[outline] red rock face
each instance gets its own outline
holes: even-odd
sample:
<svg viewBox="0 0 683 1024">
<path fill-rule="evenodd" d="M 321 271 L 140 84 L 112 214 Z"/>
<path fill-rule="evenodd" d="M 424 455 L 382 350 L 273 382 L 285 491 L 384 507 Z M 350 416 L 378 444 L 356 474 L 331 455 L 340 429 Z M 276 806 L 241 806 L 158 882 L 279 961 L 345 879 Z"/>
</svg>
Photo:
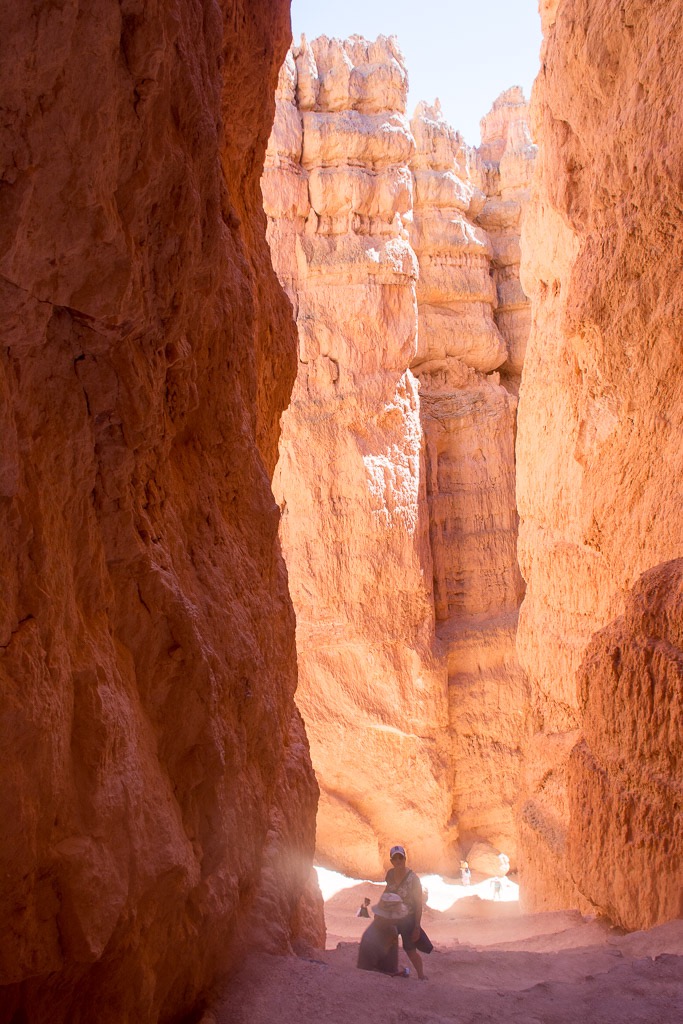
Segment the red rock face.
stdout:
<svg viewBox="0 0 683 1024">
<path fill-rule="evenodd" d="M 541 71 L 532 102 L 535 137 L 540 141 L 539 172 L 523 239 L 523 283 L 533 302 L 533 321 L 520 396 L 517 457 L 521 568 L 528 584 L 518 632 L 518 651 L 531 681 L 530 738 L 522 822 L 525 889 L 535 907 L 588 901 L 633 928 L 671 917 L 671 869 L 680 828 L 680 767 L 657 760 L 658 796 L 651 795 L 650 773 L 639 771 L 659 742 L 657 719 L 672 697 L 644 698 L 649 688 L 659 695 L 659 668 L 647 683 L 645 656 L 636 655 L 647 637 L 658 635 L 636 624 L 639 595 L 629 596 L 642 573 L 683 554 L 680 536 L 683 422 L 681 345 L 682 182 L 683 82 L 677 48 L 683 28 L 683 13 L 678 5 L 607 0 L 567 0 L 543 5 L 545 36 Z M 615 691 L 614 671 L 605 664 L 608 640 L 581 665 L 592 637 L 604 627 L 624 652 L 626 677 L 632 680 L 628 705 L 601 717 Z M 642 863 L 645 849 L 652 852 L 645 889 L 640 871 L 623 883 L 620 872 Z M 670 805 L 660 821 L 633 808 L 661 806 L 664 792 Z M 667 579 L 662 576 L 658 601 L 665 607 Z M 636 632 L 631 642 L 621 637 L 629 622 Z M 632 809 L 625 808 L 628 774 Z M 612 883 L 606 883 L 607 864 L 615 871 Z M 611 747 L 621 732 L 623 751 Z"/>
<path fill-rule="evenodd" d="M 568 860 L 579 887 L 592 904 L 633 930 L 677 918 L 683 910 L 683 744 L 683 558 L 661 565 L 643 574 L 627 600 L 625 614 L 596 635 L 589 646 L 579 676 L 579 698 L 583 719 L 583 739 L 571 752 L 568 771 L 570 822 Z"/>
<path fill-rule="evenodd" d="M 290 37 L 287 3 L 119 3 L 109 0 L 30 8 L 2 3 L 3 186 L 0 195 L 3 450 L 0 465 L 2 751 L 0 870 L 3 877 L 0 945 L 0 1021 L 173 1020 L 193 1006 L 242 951 L 247 925 L 279 949 L 288 948 L 312 857 L 316 794 L 302 724 L 293 703 L 296 676 L 293 614 L 277 540 L 278 512 L 268 484 L 276 453 L 279 416 L 294 381 L 295 333 L 289 307 L 270 267 L 258 180 L 272 117 L 277 72 Z"/>
</svg>

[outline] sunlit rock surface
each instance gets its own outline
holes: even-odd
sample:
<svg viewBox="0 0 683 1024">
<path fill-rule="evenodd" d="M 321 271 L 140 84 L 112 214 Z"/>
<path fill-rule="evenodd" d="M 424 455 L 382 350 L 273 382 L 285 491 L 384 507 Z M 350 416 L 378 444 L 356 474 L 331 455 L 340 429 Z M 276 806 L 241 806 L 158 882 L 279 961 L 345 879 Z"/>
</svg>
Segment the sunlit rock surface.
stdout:
<svg viewBox="0 0 683 1024">
<path fill-rule="evenodd" d="M 259 186 L 277 75 L 290 36 L 288 3 L 167 3 L 66 2 L 55 5 L 2 4 L 3 183 L 0 216 L 2 452 L 0 459 L 0 673 L 1 689 L 0 1020 L 40 1022 L 177 1020 L 200 1007 L 204 993 L 258 940 L 282 952 L 321 928 L 308 880 L 313 848 L 316 793 L 303 726 L 293 700 L 296 678 L 294 619 L 277 538 L 278 511 L 269 486 L 278 440 L 278 419 L 294 381 L 296 338 L 288 304 L 270 266 Z"/>
<path fill-rule="evenodd" d="M 284 127 L 275 129 L 264 176 L 264 195 L 270 220 L 269 237 L 284 281 L 295 279 L 293 294 L 299 332 L 299 369 L 290 407 L 285 414 L 275 486 L 282 510 L 281 535 L 297 617 L 299 684 L 297 700 L 305 718 L 321 792 L 317 832 L 318 855 L 326 862 L 362 874 L 381 874 L 387 848 L 399 835 L 411 843 L 411 858 L 424 865 L 444 862 L 451 805 L 445 679 L 432 653 L 434 617 L 431 596 L 431 562 L 427 522 L 420 514 L 424 490 L 417 384 L 408 367 L 416 348 L 415 282 L 418 268 L 402 218 L 412 209 L 412 180 L 407 164 L 415 146 L 405 114 L 406 72 L 393 39 L 329 41 L 325 37 L 295 49 L 298 112 L 289 83 L 294 64 L 286 63 L 281 74 L 278 118 L 303 134 L 299 168 L 281 150 Z M 284 212 L 270 196 L 273 177 L 285 173 L 291 183 L 307 178 L 309 207 L 302 227 L 304 204 Z M 277 247 L 295 233 L 296 269 Z"/>
<path fill-rule="evenodd" d="M 543 5 L 545 39 L 533 106 L 533 131 L 540 144 L 540 170 L 524 232 L 523 283 L 533 299 L 534 318 L 521 389 L 517 456 L 521 567 L 528 587 L 520 618 L 519 652 L 531 680 L 530 736 L 523 808 L 524 886 L 536 907 L 587 903 L 630 927 L 648 926 L 673 915 L 680 883 L 681 771 L 666 739 L 681 710 L 670 660 L 680 659 L 676 576 L 662 565 L 683 554 L 680 525 L 683 493 L 681 316 L 683 77 L 678 52 L 683 16 L 679 5 L 567 0 Z M 647 607 L 666 609 L 671 625 L 638 619 Z"/>
<path fill-rule="evenodd" d="M 500 370 L 509 388 L 516 390 L 522 370 L 530 325 L 530 303 L 520 283 L 520 237 L 523 212 L 527 207 L 537 150 L 530 137 L 528 106 L 520 88 L 514 87 L 505 92 L 495 101 L 491 110 L 481 121 L 481 144 L 476 153 L 473 176 L 488 198 L 477 218 L 477 223 L 486 229 L 492 250 L 491 264 L 496 292 L 494 319 L 506 344 L 507 358 Z"/>
<path fill-rule="evenodd" d="M 295 46 L 281 70 L 276 118 L 262 182 L 274 265 L 293 303 L 299 334 L 299 368 L 291 405 L 284 417 L 275 489 L 282 509 L 281 535 L 296 614 L 300 683 L 297 698 L 305 719 L 321 793 L 316 845 L 323 864 L 374 878 L 384 873 L 388 845 L 406 842 L 413 866 L 426 870 L 453 869 L 472 841 L 483 839 L 515 856 L 513 805 L 517 794 L 524 685 L 514 650 L 517 609 L 522 590 L 515 554 L 514 449 L 516 381 L 507 389 L 493 371 L 510 363 L 508 335 L 521 343 L 522 328 L 508 322 L 521 305 L 510 298 L 499 329 L 497 272 L 511 276 L 517 258 L 523 174 L 504 171 L 505 161 L 530 168 L 535 150 L 517 124 L 521 98 L 513 89 L 489 134 L 497 140 L 480 159 L 445 122 L 438 107 L 420 106 L 410 125 L 405 115 L 406 71 L 394 39 L 321 40 Z M 497 230 L 493 240 L 477 219 L 485 210 Z"/>
<path fill-rule="evenodd" d="M 484 213 L 497 229 L 496 250 L 505 253 L 506 221 L 490 212 L 500 205 L 500 163 L 508 151 L 509 109 L 503 106 L 497 122 L 501 141 L 494 153 L 484 148 L 491 199 L 473 183 L 472 165 L 480 160 L 445 121 L 438 106 L 419 105 L 411 124 L 416 141 L 414 222 L 411 237 L 419 260 L 418 307 L 419 353 L 412 366 L 420 381 L 420 408 L 426 458 L 426 486 L 433 569 L 436 634 L 448 674 L 449 722 L 454 769 L 454 801 L 464 855 L 472 841 L 485 838 L 515 858 L 516 832 L 513 812 L 519 781 L 524 680 L 515 655 L 515 629 L 523 584 L 517 567 L 514 448 L 516 399 L 491 371 L 508 362 L 508 346 L 493 317 L 497 302 L 493 240 L 479 224 Z"/>
<path fill-rule="evenodd" d="M 413 365 L 425 374 L 445 369 L 449 360 L 456 360 L 482 372 L 494 370 L 505 361 L 508 351 L 492 317 L 497 292 L 490 274 L 492 250 L 488 235 L 475 222 L 486 198 L 471 182 L 468 153 L 460 135 L 445 121 L 438 104 L 432 107 L 421 102 L 411 122 L 417 150 L 411 163 L 415 184 L 415 212 L 411 238 L 419 260 L 420 273 L 418 289 L 419 314 L 418 351 Z"/>
</svg>

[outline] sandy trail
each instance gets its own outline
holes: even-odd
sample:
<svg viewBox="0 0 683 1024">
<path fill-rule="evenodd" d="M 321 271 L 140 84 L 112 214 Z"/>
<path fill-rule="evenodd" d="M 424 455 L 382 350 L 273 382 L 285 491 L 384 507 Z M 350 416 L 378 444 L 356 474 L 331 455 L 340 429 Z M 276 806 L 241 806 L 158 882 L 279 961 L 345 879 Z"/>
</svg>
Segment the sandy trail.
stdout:
<svg viewBox="0 0 683 1024">
<path fill-rule="evenodd" d="M 363 884 L 339 893 L 326 903 L 328 949 L 309 958 L 252 956 L 227 990 L 214 1019 L 220 1024 L 379 1024 L 631 1024 L 683 1024 L 683 919 L 650 931 L 624 935 L 605 924 L 571 912 L 521 916 L 517 903 L 493 903 L 475 898 L 464 899 L 444 913 L 428 909 L 422 922 L 437 948 L 424 962 L 429 981 L 421 984 L 416 978 L 394 979 L 356 969 L 357 941 L 367 922 L 354 916 L 365 894 L 375 901 L 379 888 Z M 410 963 L 401 953 L 401 965 Z"/>
</svg>

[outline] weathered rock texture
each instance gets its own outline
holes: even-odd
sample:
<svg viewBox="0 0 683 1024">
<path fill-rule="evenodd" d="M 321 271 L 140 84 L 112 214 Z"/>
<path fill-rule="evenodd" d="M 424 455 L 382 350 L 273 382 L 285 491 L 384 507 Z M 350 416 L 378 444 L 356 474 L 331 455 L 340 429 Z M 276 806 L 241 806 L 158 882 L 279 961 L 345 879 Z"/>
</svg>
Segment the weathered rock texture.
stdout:
<svg viewBox="0 0 683 1024">
<path fill-rule="evenodd" d="M 520 401 L 518 456 L 521 566 L 528 585 L 520 621 L 519 651 L 531 681 L 531 736 L 522 813 L 525 890 L 536 907 L 587 901 L 630 928 L 654 924 L 676 913 L 681 878 L 680 659 L 680 575 L 673 567 L 657 566 L 681 556 L 683 381 L 681 334 L 683 319 L 681 206 L 683 202 L 683 74 L 677 52 L 683 27 L 681 7 L 665 3 L 567 0 L 543 6 L 545 42 L 534 101 L 534 134 L 541 142 L 539 175 L 525 234 L 524 287 L 533 293 L 534 316 Z"/>
<path fill-rule="evenodd" d="M 521 89 L 513 86 L 494 102 L 492 109 L 481 121 L 481 144 L 477 151 L 474 172 L 475 179 L 488 198 L 476 222 L 486 230 L 492 249 L 492 267 L 496 293 L 494 320 L 506 342 L 507 358 L 500 369 L 509 389 L 517 390 L 530 329 L 530 303 L 520 283 L 520 240 L 522 213 L 527 206 L 537 147 L 531 141 L 529 125 L 529 111 Z"/>
<path fill-rule="evenodd" d="M 595 906 L 634 929 L 679 917 L 683 910 L 683 742 L 683 558 L 653 568 L 642 576 L 627 599 L 624 615 L 599 632 L 589 644 L 579 675 L 579 707 L 583 723 L 583 738 L 573 749 L 569 759 L 568 780 L 570 822 L 568 853 L 570 872 Z M 615 857 L 605 857 L 605 850 L 619 851 Z"/>
<path fill-rule="evenodd" d="M 324 37 L 293 49 L 281 71 L 276 116 L 262 184 L 274 264 L 295 308 L 299 333 L 299 369 L 291 405 L 284 417 L 275 489 L 283 511 L 281 534 L 296 612 L 300 683 L 297 698 L 306 722 L 321 793 L 317 838 L 318 856 L 333 867 L 378 877 L 392 841 L 406 842 L 414 868 L 452 868 L 474 838 L 489 840 L 514 854 L 513 806 L 517 788 L 523 683 L 515 657 L 514 634 L 521 587 L 515 552 L 514 431 L 516 399 L 490 371 L 510 363 L 510 380 L 517 372 L 506 336 L 495 323 L 499 309 L 520 360 L 523 329 L 513 318 L 525 305 L 509 289 L 503 306 L 498 299 L 517 263 L 522 164 L 529 169 L 534 148 L 513 125 L 519 116 L 519 92 L 501 97 L 481 166 L 436 109 L 421 105 L 410 126 L 405 116 L 406 73 L 394 39 L 330 41 Z M 497 231 L 494 244 L 476 220 L 485 211 Z M 515 172 L 506 179 L 505 154 Z M 485 180 L 490 197 L 473 183 Z"/>
<path fill-rule="evenodd" d="M 525 682 L 516 660 L 514 631 L 523 587 L 517 566 L 514 449 L 516 399 L 490 371 L 508 363 L 508 344 L 494 321 L 498 298 L 495 280 L 500 257 L 517 247 L 516 238 L 506 235 L 506 226 L 519 231 L 517 219 L 501 215 L 501 160 L 507 151 L 508 123 L 503 98 L 496 104 L 498 148 L 484 147 L 485 172 L 479 175 L 490 188 L 490 199 L 472 182 L 471 164 L 478 158 L 445 121 L 438 107 L 419 106 L 411 125 L 418 145 L 412 163 L 415 186 L 415 210 L 412 237 L 421 270 L 418 284 L 419 346 L 413 368 L 420 381 L 420 411 L 426 454 L 426 483 L 433 568 L 436 636 L 447 663 L 451 746 L 454 763 L 454 805 L 464 854 L 474 839 L 486 838 L 515 859 L 516 835 L 513 810 L 518 791 Z M 496 250 L 488 233 L 479 225 L 483 219 L 497 228 Z"/>
<path fill-rule="evenodd" d="M 316 794 L 303 728 L 293 700 L 296 678 L 293 614 L 277 540 L 278 512 L 268 484 L 278 444 L 278 418 L 294 378 L 296 341 L 289 307 L 270 266 L 258 180 L 272 118 L 275 83 L 290 35 L 286 2 L 126 3 L 19 5 L 2 3 L 3 182 L 0 200 L 2 451 L 0 474 L 1 813 L 0 1021 L 174 1021 L 191 1010 L 249 943 L 267 936 L 271 948 L 284 950 L 308 919 L 298 900 L 307 883 L 313 848 Z"/>
<path fill-rule="evenodd" d="M 410 837 L 414 863 L 445 862 L 451 804 L 445 681 L 434 660 L 430 554 L 426 520 L 419 515 L 424 492 L 417 386 L 408 368 L 416 347 L 415 279 L 418 269 L 402 219 L 412 208 L 412 180 L 407 164 L 415 146 L 405 114 L 406 73 L 393 41 L 329 40 L 322 38 L 295 50 L 296 60 L 286 63 L 281 76 L 277 118 L 263 184 L 275 262 L 296 304 L 299 333 L 299 372 L 283 428 L 275 486 L 282 508 L 281 534 L 296 611 L 300 685 L 297 699 L 305 719 L 322 794 L 317 829 L 317 850 L 325 862 L 361 874 L 380 875 L 388 846 L 399 836 Z"/>
</svg>

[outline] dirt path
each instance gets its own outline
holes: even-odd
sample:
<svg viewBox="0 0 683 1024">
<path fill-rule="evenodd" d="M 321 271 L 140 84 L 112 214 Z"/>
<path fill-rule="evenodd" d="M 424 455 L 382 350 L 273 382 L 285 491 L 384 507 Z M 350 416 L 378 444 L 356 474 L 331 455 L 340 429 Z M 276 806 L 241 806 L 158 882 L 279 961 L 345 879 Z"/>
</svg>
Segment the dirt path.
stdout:
<svg viewBox="0 0 683 1024">
<path fill-rule="evenodd" d="M 646 933 L 620 934 L 606 925 L 571 912 L 521 916 L 516 904 L 487 903 L 476 898 L 465 900 L 443 914 L 428 909 L 424 922 L 436 949 L 425 961 L 429 981 L 420 984 L 415 977 L 394 979 L 356 969 L 357 942 L 366 922 L 353 916 L 367 890 L 359 886 L 334 896 L 327 904 L 328 944 L 336 947 L 308 958 L 253 956 L 232 983 L 214 1020 L 222 1024 L 497 1024 L 683 1024 L 683 920 Z M 400 962 L 409 964 L 403 953 Z"/>
</svg>

